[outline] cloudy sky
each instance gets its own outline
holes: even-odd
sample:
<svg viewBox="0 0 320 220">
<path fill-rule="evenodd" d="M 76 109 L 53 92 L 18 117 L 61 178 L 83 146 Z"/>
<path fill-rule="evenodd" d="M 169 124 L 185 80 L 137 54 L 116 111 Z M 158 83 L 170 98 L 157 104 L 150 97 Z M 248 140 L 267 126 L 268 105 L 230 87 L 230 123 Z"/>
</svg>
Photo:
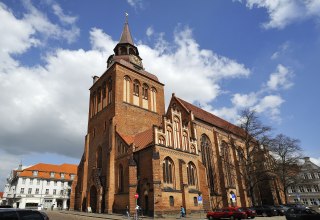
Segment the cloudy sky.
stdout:
<svg viewBox="0 0 320 220">
<path fill-rule="evenodd" d="M 133 0 L 111 1 L 87 0 L 80 1 L 60 0 L 0 0 L 0 176 L 0 192 L 10 170 L 15 168 L 22 161 L 23 165 L 29 165 L 41 162 L 50 163 L 78 163 L 83 151 L 84 139 L 87 127 L 88 97 L 93 75 L 101 75 L 106 68 L 106 60 L 119 40 L 125 19 L 125 11 L 129 14 L 130 29 L 147 71 L 154 73 L 165 85 L 166 103 L 173 92 L 179 97 L 216 114 L 234 123 L 240 110 L 246 107 L 255 109 L 264 123 L 273 127 L 275 135 L 281 133 L 300 140 L 305 156 L 311 156 L 313 161 L 320 164 L 320 149 L 317 141 L 320 106 L 317 96 L 320 92 L 319 80 L 320 58 L 320 0 L 204 0 L 200 2 L 190 0 L 162 1 Z"/>
</svg>

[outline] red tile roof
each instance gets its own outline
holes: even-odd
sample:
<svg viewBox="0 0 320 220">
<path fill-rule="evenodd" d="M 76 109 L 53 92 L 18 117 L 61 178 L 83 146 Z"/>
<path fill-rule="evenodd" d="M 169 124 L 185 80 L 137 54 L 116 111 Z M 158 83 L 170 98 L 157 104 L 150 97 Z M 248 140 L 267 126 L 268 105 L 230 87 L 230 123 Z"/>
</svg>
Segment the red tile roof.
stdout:
<svg viewBox="0 0 320 220">
<path fill-rule="evenodd" d="M 0 192 L 0 198 L 4 198 L 3 197 L 4 192 Z"/>
<path fill-rule="evenodd" d="M 70 174 L 76 175 L 77 173 L 77 165 L 73 164 L 63 164 L 59 165 L 49 164 L 40 163 L 35 165 L 34 165 L 24 169 L 20 172 L 19 176 L 22 177 L 37 178 L 56 179 L 63 179 L 70 180 Z M 36 176 L 33 175 L 33 171 L 38 171 L 38 175 Z M 51 172 L 55 172 L 54 178 L 51 177 Z M 64 173 L 64 178 L 61 178 L 61 173 Z"/>
<path fill-rule="evenodd" d="M 135 146 L 137 151 L 141 150 L 145 148 L 150 144 L 153 142 L 153 128 L 151 128 L 147 130 L 137 134 L 134 136 L 128 136 L 118 133 L 127 144 L 129 145 L 133 143 Z"/>
<path fill-rule="evenodd" d="M 218 127 L 224 130 L 229 131 L 237 135 L 244 136 L 245 132 L 244 134 L 245 131 L 239 127 L 212 114 L 185 101 L 177 97 L 175 97 L 182 105 L 184 107 L 188 110 L 193 112 L 193 113 L 196 118 L 213 125 Z"/>
</svg>

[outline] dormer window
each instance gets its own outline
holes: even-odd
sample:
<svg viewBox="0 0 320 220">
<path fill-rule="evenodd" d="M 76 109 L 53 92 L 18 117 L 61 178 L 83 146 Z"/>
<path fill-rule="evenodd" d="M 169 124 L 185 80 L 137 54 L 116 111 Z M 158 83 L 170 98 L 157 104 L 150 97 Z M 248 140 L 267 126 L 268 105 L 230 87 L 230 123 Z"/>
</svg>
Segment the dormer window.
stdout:
<svg viewBox="0 0 320 220">
<path fill-rule="evenodd" d="M 38 171 L 33 171 L 33 176 L 38 176 Z"/>
<path fill-rule="evenodd" d="M 60 173 L 61 179 L 64 179 L 65 178 L 65 174 L 64 173 Z"/>
<path fill-rule="evenodd" d="M 55 177 L 55 172 L 50 172 L 50 177 L 53 178 Z"/>
<path fill-rule="evenodd" d="M 70 179 L 73 180 L 74 180 L 75 175 L 74 174 L 70 174 Z"/>
</svg>

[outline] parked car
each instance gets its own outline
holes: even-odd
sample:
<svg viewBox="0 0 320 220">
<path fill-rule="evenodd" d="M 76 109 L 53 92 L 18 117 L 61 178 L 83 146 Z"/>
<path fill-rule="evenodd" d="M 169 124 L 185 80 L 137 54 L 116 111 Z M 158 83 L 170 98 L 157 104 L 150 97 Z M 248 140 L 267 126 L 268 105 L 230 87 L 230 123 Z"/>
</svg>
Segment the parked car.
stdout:
<svg viewBox="0 0 320 220">
<path fill-rule="evenodd" d="M 229 219 L 233 220 L 238 219 L 246 219 L 247 217 L 247 216 L 246 212 L 239 208 L 233 207 L 226 207 L 228 208 L 216 209 L 211 212 L 208 212 L 207 214 L 207 218 L 211 220 L 216 219 Z"/>
<path fill-rule="evenodd" d="M 277 214 L 281 216 L 284 216 L 285 212 L 290 208 L 282 205 L 278 205 L 273 207 L 277 210 Z"/>
<path fill-rule="evenodd" d="M 252 207 L 256 212 L 257 215 L 261 215 L 265 217 L 268 216 L 269 216 L 269 217 L 278 215 L 278 213 L 276 209 L 275 208 L 275 207 L 268 205 L 265 205 L 261 206 L 256 206 Z"/>
<path fill-rule="evenodd" d="M 240 209 L 246 212 L 248 218 L 254 219 L 256 216 L 257 215 L 255 210 L 251 208 L 245 207 L 240 207 Z"/>
<path fill-rule="evenodd" d="M 20 209 L 10 208 L 0 208 L 0 220 L 20 220 L 24 219 L 37 220 L 47 220 L 50 218 L 45 218 L 39 211 L 33 210 Z"/>
<path fill-rule="evenodd" d="M 285 214 L 287 220 L 319 220 L 320 218 L 320 213 L 317 212 L 311 209 L 298 207 L 292 207 L 294 208 L 289 208 Z"/>
</svg>

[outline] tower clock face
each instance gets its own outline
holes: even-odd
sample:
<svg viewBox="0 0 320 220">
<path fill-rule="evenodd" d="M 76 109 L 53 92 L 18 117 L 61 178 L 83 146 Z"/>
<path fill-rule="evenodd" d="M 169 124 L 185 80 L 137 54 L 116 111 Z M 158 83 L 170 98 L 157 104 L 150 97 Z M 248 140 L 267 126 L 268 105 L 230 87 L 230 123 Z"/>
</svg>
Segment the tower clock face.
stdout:
<svg viewBox="0 0 320 220">
<path fill-rule="evenodd" d="M 141 67 L 142 67 L 142 63 L 140 59 L 136 56 L 134 55 L 130 55 L 130 62 L 132 62 L 132 63 Z"/>
</svg>

